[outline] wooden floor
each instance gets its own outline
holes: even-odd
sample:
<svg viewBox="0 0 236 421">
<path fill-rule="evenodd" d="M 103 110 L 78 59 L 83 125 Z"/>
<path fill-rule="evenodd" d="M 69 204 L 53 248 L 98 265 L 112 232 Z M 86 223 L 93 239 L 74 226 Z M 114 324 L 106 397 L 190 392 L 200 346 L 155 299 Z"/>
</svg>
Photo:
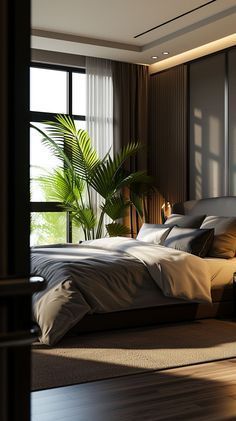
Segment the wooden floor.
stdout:
<svg viewBox="0 0 236 421">
<path fill-rule="evenodd" d="M 52 389 L 32 393 L 32 421 L 124 421 L 187 420 L 209 421 L 236 420 L 236 359 L 221 361 L 180 368 L 127 376 L 109 380 L 99 381 L 83 384 Z"/>
</svg>

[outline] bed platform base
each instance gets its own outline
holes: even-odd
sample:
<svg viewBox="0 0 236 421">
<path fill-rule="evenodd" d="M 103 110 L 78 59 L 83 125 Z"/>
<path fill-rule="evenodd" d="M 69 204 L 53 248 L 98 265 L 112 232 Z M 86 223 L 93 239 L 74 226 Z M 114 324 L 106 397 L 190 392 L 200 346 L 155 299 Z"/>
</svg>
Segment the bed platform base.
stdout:
<svg viewBox="0 0 236 421">
<path fill-rule="evenodd" d="M 216 290 L 212 293 L 213 304 L 202 304 L 188 303 L 154 307 L 114 312 L 103 314 L 86 315 L 70 332 L 78 334 L 82 333 L 102 331 L 127 328 L 132 328 L 156 325 L 158 324 L 188 321 L 207 318 L 231 318 L 235 316 L 235 307 L 233 297 L 233 286 L 222 289 Z"/>
</svg>

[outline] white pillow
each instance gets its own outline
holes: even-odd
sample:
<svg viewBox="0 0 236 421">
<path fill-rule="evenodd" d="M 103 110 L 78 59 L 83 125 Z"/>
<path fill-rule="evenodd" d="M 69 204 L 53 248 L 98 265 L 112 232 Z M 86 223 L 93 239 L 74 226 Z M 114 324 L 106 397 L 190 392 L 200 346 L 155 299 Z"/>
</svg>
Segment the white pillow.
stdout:
<svg viewBox="0 0 236 421">
<path fill-rule="evenodd" d="M 163 245 L 165 239 L 169 233 L 172 228 L 173 227 L 169 227 L 166 225 L 156 224 L 152 224 L 144 223 L 141 228 L 136 238 L 137 240 L 152 243 Z"/>
</svg>

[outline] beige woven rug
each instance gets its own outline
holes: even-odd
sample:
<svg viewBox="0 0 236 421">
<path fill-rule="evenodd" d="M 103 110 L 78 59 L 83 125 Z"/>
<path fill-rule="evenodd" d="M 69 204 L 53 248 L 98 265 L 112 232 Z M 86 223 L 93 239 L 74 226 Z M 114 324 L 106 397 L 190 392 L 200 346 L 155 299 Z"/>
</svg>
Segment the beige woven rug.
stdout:
<svg viewBox="0 0 236 421">
<path fill-rule="evenodd" d="M 156 327 L 124 330 L 96 333 L 84 334 L 76 337 L 66 338 L 54 348 L 49 348 L 40 344 L 33 344 L 32 361 L 32 389 L 36 390 L 67 385 L 149 371 L 227 358 L 236 357 L 236 321 L 222 321 L 210 319 L 186 323 L 181 323 L 170 325 L 161 325 Z"/>
</svg>

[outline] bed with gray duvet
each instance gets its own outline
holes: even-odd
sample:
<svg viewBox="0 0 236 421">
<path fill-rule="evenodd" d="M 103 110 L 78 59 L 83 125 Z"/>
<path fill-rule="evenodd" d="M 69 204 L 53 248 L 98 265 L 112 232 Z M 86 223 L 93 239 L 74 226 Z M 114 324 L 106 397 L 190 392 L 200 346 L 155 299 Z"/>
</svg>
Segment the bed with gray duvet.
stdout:
<svg viewBox="0 0 236 421">
<path fill-rule="evenodd" d="M 161 244 L 150 239 L 150 229 L 146 238 L 141 236 L 137 239 L 117 237 L 94 240 L 77 245 L 58 245 L 33 248 L 31 256 L 31 271 L 33 275 L 39 275 L 45 278 L 47 285 L 46 289 L 33 295 L 33 310 L 34 318 L 40 329 L 39 341 L 50 346 L 55 344 L 68 332 L 88 315 L 105 314 L 121 314 L 125 311 L 139 310 L 149 308 L 176 306 L 180 308 L 187 303 L 196 303 L 210 307 L 212 302 L 212 288 L 227 285 L 232 281 L 232 274 L 236 267 L 235 251 L 233 256 L 227 259 L 196 255 L 185 249 L 187 240 L 189 248 L 189 237 L 198 236 L 199 229 L 187 229 L 182 226 L 180 232 L 176 236 L 176 222 L 173 226 L 175 231 L 169 230 L 173 234 L 166 237 L 165 242 Z M 157 224 L 155 234 L 156 239 L 167 226 L 168 220 L 164 227 Z M 181 246 L 179 249 L 179 241 L 181 237 Z"/>
</svg>

